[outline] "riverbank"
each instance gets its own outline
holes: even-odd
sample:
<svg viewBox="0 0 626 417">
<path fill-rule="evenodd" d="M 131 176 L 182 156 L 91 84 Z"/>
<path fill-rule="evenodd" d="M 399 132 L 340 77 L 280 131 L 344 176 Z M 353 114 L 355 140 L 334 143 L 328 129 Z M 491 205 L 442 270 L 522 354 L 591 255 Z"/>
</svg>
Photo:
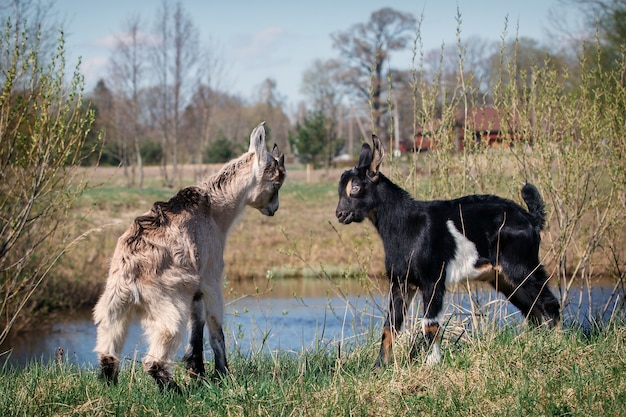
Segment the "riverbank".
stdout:
<svg viewBox="0 0 626 417">
<path fill-rule="evenodd" d="M 349 349 L 333 345 L 295 355 L 286 353 L 241 355 L 233 354 L 229 357 L 232 376 L 217 383 L 213 381 L 194 383 L 185 373 L 181 363 L 176 364 L 175 378 L 184 388 L 184 396 L 160 392 L 154 382 L 142 369 L 139 361 L 125 361 L 118 386 L 108 387 L 97 379 L 95 369 L 80 368 L 62 360 L 45 365 L 35 363 L 21 371 L 0 370 L 0 415 L 61 415 L 84 416 L 115 415 L 138 416 L 151 415 L 202 415 L 225 416 L 262 415 L 303 415 L 312 416 L 335 415 L 430 415 L 447 416 L 470 415 L 515 415 L 534 416 L 557 415 L 626 415 L 626 356 L 624 348 L 626 328 L 622 320 L 587 332 L 574 329 L 555 330 L 509 327 L 495 331 L 490 330 L 444 344 L 442 363 L 431 369 L 423 364 L 425 353 L 418 349 L 414 359 L 409 358 L 409 345 L 398 343 L 394 363 L 382 371 L 374 372 L 372 367 L 378 348 L 378 337 Z"/>
</svg>

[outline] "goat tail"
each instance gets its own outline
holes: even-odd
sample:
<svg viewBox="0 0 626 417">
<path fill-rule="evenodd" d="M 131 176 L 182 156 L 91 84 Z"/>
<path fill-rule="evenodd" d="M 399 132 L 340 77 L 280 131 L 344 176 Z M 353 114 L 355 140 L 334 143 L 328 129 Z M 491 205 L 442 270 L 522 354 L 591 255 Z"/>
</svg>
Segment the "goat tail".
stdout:
<svg viewBox="0 0 626 417">
<path fill-rule="evenodd" d="M 546 215 L 544 202 L 537 188 L 532 184 L 527 182 L 523 186 L 521 192 L 522 197 L 528 208 L 533 226 L 538 227 L 541 231 L 544 228 Z"/>
</svg>

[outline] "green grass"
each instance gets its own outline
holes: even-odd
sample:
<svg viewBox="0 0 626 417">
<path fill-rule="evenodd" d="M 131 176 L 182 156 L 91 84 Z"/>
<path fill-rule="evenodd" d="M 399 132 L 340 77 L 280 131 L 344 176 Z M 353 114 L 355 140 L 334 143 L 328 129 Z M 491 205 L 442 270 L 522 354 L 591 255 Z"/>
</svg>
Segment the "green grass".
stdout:
<svg viewBox="0 0 626 417">
<path fill-rule="evenodd" d="M 377 337 L 338 356 L 336 348 L 298 354 L 264 354 L 245 356 L 231 353 L 230 362 L 232 376 L 220 381 L 192 382 L 185 374 L 180 363 L 176 365 L 176 379 L 184 388 L 185 394 L 160 393 L 151 378 L 145 374 L 137 362 L 126 362 L 117 386 L 107 387 L 98 380 L 94 369 L 83 369 L 67 363 L 44 365 L 34 363 L 23 370 L 2 370 L 0 376 L 0 415 L 23 416 L 55 415 L 70 416 L 126 415 L 133 416 L 211 415 L 220 416 L 264 415 L 268 416 L 409 415 L 482 415 L 539 416 L 556 415 L 593 416 L 626 414 L 626 352 L 624 348 L 626 329 L 623 320 L 593 331 L 505 328 L 467 337 L 460 342 L 445 342 L 443 362 L 431 369 L 423 365 L 424 352 L 409 360 L 406 345 L 397 345 L 395 362 L 383 371 L 376 372 L 371 369 L 378 347 Z"/>
<path fill-rule="evenodd" d="M 96 206 L 103 210 L 111 210 L 115 212 L 116 210 L 132 208 L 134 210 L 143 205 L 146 211 L 150 209 L 154 201 L 168 201 L 177 191 L 160 188 L 146 188 L 140 189 L 124 187 L 113 185 L 104 185 L 85 191 L 78 201 L 77 207 L 84 207 Z"/>
<path fill-rule="evenodd" d="M 293 195 L 294 198 L 311 203 L 325 202 L 328 198 L 333 200 L 337 198 L 337 184 L 329 182 L 308 183 L 308 184 L 302 181 L 293 181 L 291 182 L 287 181 L 281 189 L 282 194 L 286 194 Z"/>
</svg>

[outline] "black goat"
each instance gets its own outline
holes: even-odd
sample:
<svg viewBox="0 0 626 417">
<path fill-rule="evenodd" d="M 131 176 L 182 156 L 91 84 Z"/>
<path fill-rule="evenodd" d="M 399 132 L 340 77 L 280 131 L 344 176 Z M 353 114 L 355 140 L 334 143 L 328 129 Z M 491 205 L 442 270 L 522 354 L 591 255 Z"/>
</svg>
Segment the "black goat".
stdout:
<svg viewBox="0 0 626 417">
<path fill-rule="evenodd" d="M 452 200 L 428 201 L 417 201 L 378 171 L 385 152 L 380 140 L 373 135 L 373 151 L 367 142 L 363 144 L 357 167 L 343 173 L 338 185 L 339 200 L 335 214 L 341 223 L 362 222 L 366 217 L 373 223 L 381 237 L 385 252 L 385 265 L 390 284 L 389 308 L 384 326 L 380 351 L 376 366 L 388 364 L 394 337 L 401 328 L 408 308 L 417 290 L 422 292 L 424 308 L 423 333 L 432 350 L 427 362 L 431 364 L 440 361 L 440 323 L 446 286 L 469 280 L 482 280 L 490 283 L 507 297 L 532 323 L 539 324 L 544 318 L 550 326 L 556 325 L 560 318 L 560 304 L 548 287 L 548 277 L 539 260 L 540 232 L 545 222 L 544 203 L 537 189 L 527 182 L 522 189 L 522 196 L 528 207 L 528 211 L 512 201 L 492 195 L 472 195 Z"/>
</svg>

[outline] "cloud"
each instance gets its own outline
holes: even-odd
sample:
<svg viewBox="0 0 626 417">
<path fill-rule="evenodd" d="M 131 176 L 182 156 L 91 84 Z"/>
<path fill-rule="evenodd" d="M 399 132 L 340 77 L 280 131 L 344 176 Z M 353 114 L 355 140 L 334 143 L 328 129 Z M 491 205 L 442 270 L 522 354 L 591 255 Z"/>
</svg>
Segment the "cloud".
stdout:
<svg viewBox="0 0 626 417">
<path fill-rule="evenodd" d="M 107 56 L 96 56 L 84 60 L 81 64 L 81 73 L 84 75 L 86 83 L 86 89 L 90 90 L 100 78 L 106 78 L 106 72 L 109 60 Z"/>
<path fill-rule="evenodd" d="M 93 43 L 94 46 L 107 48 L 112 50 L 119 42 L 130 43 L 132 39 L 130 32 L 119 32 L 96 39 Z M 158 43 L 158 40 L 153 36 L 149 34 L 139 31 L 137 36 L 139 44 L 146 44 L 146 45 Z"/>
<path fill-rule="evenodd" d="M 238 41 L 233 55 L 237 60 L 244 60 L 255 59 L 270 54 L 272 50 L 281 39 L 286 32 L 285 29 L 277 27 L 271 27 L 255 33 L 249 36 L 246 36 Z"/>
<path fill-rule="evenodd" d="M 93 45 L 95 46 L 108 48 L 112 48 L 114 47 L 116 43 L 118 38 L 118 34 L 113 34 L 103 37 L 99 38 L 93 41 Z"/>
</svg>

